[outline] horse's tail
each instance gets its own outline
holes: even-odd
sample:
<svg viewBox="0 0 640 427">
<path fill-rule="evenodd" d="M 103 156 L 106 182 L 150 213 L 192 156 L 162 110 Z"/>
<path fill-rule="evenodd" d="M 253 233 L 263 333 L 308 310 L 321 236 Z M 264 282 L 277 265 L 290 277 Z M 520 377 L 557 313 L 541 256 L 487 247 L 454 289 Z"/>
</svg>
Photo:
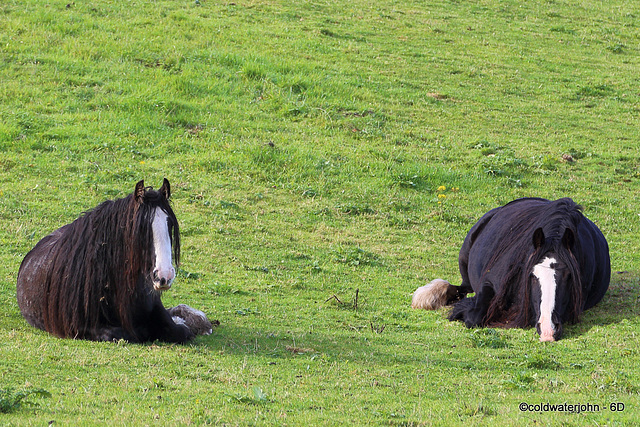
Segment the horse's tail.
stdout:
<svg viewBox="0 0 640 427">
<path fill-rule="evenodd" d="M 415 309 L 420 309 L 435 310 L 447 305 L 458 300 L 460 298 L 458 289 L 459 287 L 452 285 L 447 281 L 442 279 L 435 279 L 428 284 L 419 288 L 414 292 L 411 306 Z"/>
</svg>

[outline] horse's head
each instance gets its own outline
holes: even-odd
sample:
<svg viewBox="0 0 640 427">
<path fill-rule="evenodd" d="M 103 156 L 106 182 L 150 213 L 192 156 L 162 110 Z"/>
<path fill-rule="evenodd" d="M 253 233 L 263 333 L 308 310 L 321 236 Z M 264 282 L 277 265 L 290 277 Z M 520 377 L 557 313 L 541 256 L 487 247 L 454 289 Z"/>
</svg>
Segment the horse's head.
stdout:
<svg viewBox="0 0 640 427">
<path fill-rule="evenodd" d="M 162 291 L 170 289 L 176 274 L 172 261 L 172 245 L 177 264 L 179 260 L 179 233 L 177 220 L 169 204 L 170 192 L 170 186 L 168 180 L 164 179 L 163 184 L 159 190 L 155 191 L 149 188 L 145 188 L 143 180 L 137 183 L 134 194 L 137 202 L 145 213 L 146 221 L 150 221 L 153 247 L 153 268 L 151 274 L 151 280 L 156 291 Z"/>
<path fill-rule="evenodd" d="M 537 260 L 531 271 L 532 284 L 531 289 L 531 303 L 535 314 L 536 328 L 542 342 L 557 341 L 562 335 L 564 321 L 575 320 L 579 312 L 577 304 L 581 297 L 581 286 L 579 272 L 576 267 L 576 263 L 571 251 L 574 244 L 575 238 L 573 231 L 567 227 L 560 242 L 546 242 L 542 229 L 538 228 L 534 233 L 533 242 L 537 255 Z"/>
</svg>

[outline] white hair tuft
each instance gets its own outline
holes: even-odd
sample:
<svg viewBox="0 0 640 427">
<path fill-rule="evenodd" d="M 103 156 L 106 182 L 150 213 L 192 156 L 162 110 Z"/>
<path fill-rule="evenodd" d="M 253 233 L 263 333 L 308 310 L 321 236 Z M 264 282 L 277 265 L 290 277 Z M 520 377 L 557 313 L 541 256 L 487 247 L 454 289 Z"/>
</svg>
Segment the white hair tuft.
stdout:
<svg viewBox="0 0 640 427">
<path fill-rule="evenodd" d="M 415 309 L 420 309 L 435 310 L 447 305 L 447 290 L 451 285 L 448 281 L 441 279 L 435 279 L 428 284 L 419 288 L 414 292 L 411 307 Z"/>
</svg>

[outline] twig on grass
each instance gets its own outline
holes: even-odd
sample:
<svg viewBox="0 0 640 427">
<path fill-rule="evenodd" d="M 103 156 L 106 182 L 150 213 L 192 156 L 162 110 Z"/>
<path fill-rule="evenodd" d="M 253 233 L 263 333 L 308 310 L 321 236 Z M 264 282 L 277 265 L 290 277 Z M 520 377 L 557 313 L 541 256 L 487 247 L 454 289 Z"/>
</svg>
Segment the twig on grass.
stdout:
<svg viewBox="0 0 640 427">
<path fill-rule="evenodd" d="M 359 294 L 359 289 L 356 289 L 355 294 L 355 296 L 351 305 L 351 306 L 356 312 L 358 310 Z M 333 295 L 326 299 L 325 302 L 329 302 L 330 300 L 334 299 L 341 305 L 345 305 L 339 298 L 336 294 L 333 294 Z"/>
<path fill-rule="evenodd" d="M 374 326 L 371 320 L 370 323 L 370 327 L 373 333 L 381 334 L 384 330 L 386 327 L 386 325 L 382 324 L 384 325 Z"/>
<path fill-rule="evenodd" d="M 333 295 L 325 300 L 325 302 L 327 302 L 331 300 L 331 299 L 335 299 L 339 304 L 343 304 L 337 296 L 337 295 L 333 294 L 335 295 Z"/>
</svg>

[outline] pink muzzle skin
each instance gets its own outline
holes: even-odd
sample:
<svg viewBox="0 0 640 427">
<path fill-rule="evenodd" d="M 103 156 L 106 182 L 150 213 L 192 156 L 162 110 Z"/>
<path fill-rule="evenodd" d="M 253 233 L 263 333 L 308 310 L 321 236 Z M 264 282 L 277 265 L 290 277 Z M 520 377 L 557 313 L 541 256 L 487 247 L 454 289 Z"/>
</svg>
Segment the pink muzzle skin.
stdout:
<svg viewBox="0 0 640 427">
<path fill-rule="evenodd" d="M 559 339 L 562 333 L 562 325 L 558 323 L 554 323 L 548 320 L 541 318 L 537 326 L 538 333 L 540 334 L 540 342 L 554 342 Z"/>
<path fill-rule="evenodd" d="M 553 342 L 555 341 L 553 329 L 548 330 L 542 327 L 541 326 L 540 342 Z"/>
<path fill-rule="evenodd" d="M 170 289 L 173 281 L 175 277 L 175 271 L 172 267 L 170 270 L 161 271 L 155 270 L 153 274 L 153 282 L 154 288 L 158 291 L 164 291 Z"/>
</svg>

